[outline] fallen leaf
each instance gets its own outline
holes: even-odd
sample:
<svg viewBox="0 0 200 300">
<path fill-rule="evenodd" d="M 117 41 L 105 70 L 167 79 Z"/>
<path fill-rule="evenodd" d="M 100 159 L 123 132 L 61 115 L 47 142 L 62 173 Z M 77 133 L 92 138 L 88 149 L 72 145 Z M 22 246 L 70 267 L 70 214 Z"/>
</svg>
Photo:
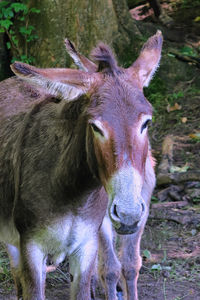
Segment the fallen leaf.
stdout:
<svg viewBox="0 0 200 300">
<path fill-rule="evenodd" d="M 196 22 L 200 22 L 200 16 L 198 16 L 193 20 Z"/>
<path fill-rule="evenodd" d="M 167 105 L 167 111 L 170 112 L 177 110 L 181 110 L 182 106 L 177 103 L 175 103 L 174 106 L 170 106 L 170 104 Z"/>
<path fill-rule="evenodd" d="M 154 264 L 153 266 L 152 264 L 151 270 L 157 271 L 161 271 L 162 270 L 162 266 L 159 264 Z"/>
<path fill-rule="evenodd" d="M 194 132 L 196 133 L 189 134 L 189 137 L 196 140 L 200 140 L 200 132 Z"/>
<path fill-rule="evenodd" d="M 186 123 L 187 122 L 187 118 L 186 117 L 182 117 L 181 120 L 182 123 Z"/>
<path fill-rule="evenodd" d="M 149 250 L 145 249 L 143 252 L 143 256 L 147 259 L 149 260 L 151 258 L 151 254 Z"/>
<path fill-rule="evenodd" d="M 189 166 L 187 162 L 183 167 L 180 167 L 172 165 L 170 168 L 170 173 L 172 173 L 179 172 L 177 173 L 187 172 L 187 171 L 189 168 Z"/>
</svg>

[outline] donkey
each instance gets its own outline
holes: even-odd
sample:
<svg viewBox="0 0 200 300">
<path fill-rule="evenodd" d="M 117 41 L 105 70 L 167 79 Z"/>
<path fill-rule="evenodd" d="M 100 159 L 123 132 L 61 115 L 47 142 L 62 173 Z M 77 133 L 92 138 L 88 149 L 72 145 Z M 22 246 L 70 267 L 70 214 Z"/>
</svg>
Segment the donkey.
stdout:
<svg viewBox="0 0 200 300">
<path fill-rule="evenodd" d="M 16 285 L 18 299 L 31 300 L 44 300 L 45 296 L 46 261 L 48 256 L 56 266 L 68 255 L 72 279 L 70 291 L 70 299 L 85 300 L 90 299 L 90 281 L 96 258 L 98 248 L 99 230 L 105 228 L 104 218 L 108 206 L 108 217 L 117 232 L 124 234 L 137 233 L 146 220 L 148 212 L 148 205 L 145 201 L 144 183 L 147 177 L 150 156 L 148 148 L 147 126 L 152 114 L 152 107 L 142 94 L 142 88 L 148 84 L 159 63 L 162 44 L 162 36 L 159 31 L 144 46 L 139 57 L 133 65 L 127 69 L 119 68 L 108 46 L 101 44 L 93 51 L 92 56 L 97 65 L 97 71 L 93 72 L 69 69 L 41 69 L 16 61 L 11 67 L 14 73 L 20 78 L 28 82 L 28 89 L 35 92 L 32 103 L 25 96 L 24 101 L 15 101 L 17 95 L 5 103 L 6 95 L 1 93 L 0 106 L 0 139 L 1 143 L 0 158 L 0 239 L 6 244 Z M 17 84 L 20 91 L 24 89 L 24 83 L 19 79 Z M 39 102 L 37 86 L 43 91 Z"/>
<path fill-rule="evenodd" d="M 117 299 L 117 288 L 121 289 L 119 283 L 120 275 L 122 275 L 122 279 L 124 283 L 125 298 L 129 300 L 138 300 L 137 289 L 137 281 L 142 263 L 142 259 L 140 255 L 140 244 L 141 238 L 148 215 L 151 196 L 155 185 L 155 177 L 154 168 L 155 162 L 152 156 L 149 143 L 148 155 L 147 153 L 144 171 L 144 178 L 141 191 L 141 195 L 146 205 L 146 215 L 143 220 L 134 233 L 125 236 L 122 228 L 120 229 L 113 230 L 113 226 L 110 218 L 109 217 L 109 210 L 104 218 L 99 235 L 99 259 L 98 263 L 99 269 L 99 276 L 103 284 L 106 296 L 106 299 L 111 300 Z M 97 72 L 98 66 L 77 51 L 72 42 L 68 39 L 65 39 L 65 45 L 68 53 L 72 58 L 78 68 L 90 73 Z M 116 238 L 116 232 L 119 232 L 118 241 L 121 245 L 120 262 L 115 252 L 114 241 Z M 147 46 L 155 37 L 152 37 L 144 46 L 143 51 Z M 159 31 L 156 35 L 160 35 Z M 147 124 L 145 124 L 146 128 Z"/>
</svg>

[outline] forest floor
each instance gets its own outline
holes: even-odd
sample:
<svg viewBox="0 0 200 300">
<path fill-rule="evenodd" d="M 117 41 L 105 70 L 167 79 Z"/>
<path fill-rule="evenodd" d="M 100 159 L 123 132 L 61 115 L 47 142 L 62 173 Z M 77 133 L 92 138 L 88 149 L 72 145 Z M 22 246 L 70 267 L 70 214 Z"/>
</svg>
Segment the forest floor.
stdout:
<svg viewBox="0 0 200 300">
<path fill-rule="evenodd" d="M 142 34 L 148 36 L 154 34 L 158 28 L 163 32 L 164 38 L 163 53 L 159 71 L 153 80 L 150 86 L 145 92 L 148 98 L 154 107 L 154 116 L 153 125 L 150 132 L 153 151 L 158 167 L 162 159 L 162 142 L 167 135 L 173 136 L 175 141 L 173 153 L 173 159 L 170 172 L 194 172 L 200 170 L 200 43 L 200 22 L 195 20 L 200 14 L 200 3 L 196 1 L 182 1 L 169 1 L 162 9 L 171 18 L 167 25 L 155 20 L 151 14 L 146 18 L 137 22 Z M 169 215 L 166 211 L 165 217 L 150 217 L 146 226 L 142 241 L 143 266 L 141 270 L 138 285 L 139 300 L 200 300 L 200 223 L 194 218 L 200 214 L 200 181 L 192 179 L 185 182 L 157 186 L 152 199 L 153 205 L 160 203 L 161 207 L 170 206 L 172 202 L 185 203 L 178 208 L 171 207 Z M 48 300 L 65 300 L 68 294 L 69 276 L 64 272 L 64 268 L 60 268 L 53 272 L 48 274 L 46 291 Z M 7 256 L 3 248 L 0 254 L 0 300 L 15 300 L 14 286 L 10 273 Z M 98 299 L 105 299 L 102 290 L 98 290 Z M 190 212 L 189 219 L 184 219 L 184 212 Z"/>
</svg>

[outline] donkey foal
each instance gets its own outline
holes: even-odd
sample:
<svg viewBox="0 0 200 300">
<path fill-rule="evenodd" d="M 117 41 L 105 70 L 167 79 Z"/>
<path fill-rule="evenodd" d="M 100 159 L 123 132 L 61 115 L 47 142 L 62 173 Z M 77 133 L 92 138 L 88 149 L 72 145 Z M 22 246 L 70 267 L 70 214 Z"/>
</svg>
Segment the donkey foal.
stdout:
<svg viewBox="0 0 200 300">
<path fill-rule="evenodd" d="M 141 197 L 144 201 L 146 208 L 142 222 L 139 224 L 134 224 L 135 228 L 132 228 L 131 232 L 125 232 L 133 234 L 125 235 L 124 234 L 122 225 L 121 228 L 115 228 L 120 235 L 118 235 L 121 247 L 120 260 L 118 258 L 115 252 L 113 239 L 116 238 L 116 233 L 112 230 L 114 229 L 111 221 L 109 217 L 109 210 L 104 218 L 100 231 L 99 238 L 99 275 L 102 281 L 106 295 L 106 299 L 111 300 L 117 299 L 117 285 L 121 275 L 124 282 L 124 286 L 125 298 L 129 300 L 138 300 L 137 289 L 137 281 L 142 263 L 142 260 L 140 254 L 140 241 L 149 212 L 150 199 L 155 185 L 154 160 L 151 154 L 150 146 L 149 144 L 146 160 L 143 164 L 142 174 L 138 176 L 144 176 L 141 192 Z M 133 71 L 135 67 L 143 69 L 140 66 L 150 63 L 151 56 L 154 60 L 148 74 L 141 74 L 146 80 L 145 86 L 148 84 L 157 67 L 162 46 L 161 33 L 157 32 L 155 36 L 151 37 L 144 46 L 137 61 L 130 67 Z M 97 71 L 98 66 L 84 56 L 77 52 L 73 44 L 66 38 L 65 43 L 67 51 L 79 68 L 87 72 L 92 73 Z M 148 124 L 148 120 L 143 125 L 140 132 L 135 131 L 136 139 L 135 152 L 136 160 L 139 155 L 138 151 L 142 151 L 136 138 L 140 139 L 140 135 L 147 126 Z M 131 184 L 129 182 L 124 184 L 128 191 L 131 187 Z M 135 185 L 139 183 L 140 178 L 135 178 Z M 135 75 L 137 80 L 138 73 L 136 71 Z M 135 108 L 137 114 L 137 105 Z M 115 209 L 115 215 L 118 215 Z M 138 165 L 136 161 L 134 165 Z M 137 189 L 133 188 L 133 192 Z"/>
</svg>

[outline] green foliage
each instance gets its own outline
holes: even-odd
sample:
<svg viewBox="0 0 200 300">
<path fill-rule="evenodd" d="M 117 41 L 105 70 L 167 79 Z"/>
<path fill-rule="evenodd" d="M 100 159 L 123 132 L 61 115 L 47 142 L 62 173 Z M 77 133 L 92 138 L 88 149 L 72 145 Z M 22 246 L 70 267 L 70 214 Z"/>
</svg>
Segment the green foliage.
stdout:
<svg viewBox="0 0 200 300">
<path fill-rule="evenodd" d="M 159 199 L 157 197 L 153 196 L 151 198 L 151 202 L 154 203 L 158 203 L 159 201 Z"/>
<path fill-rule="evenodd" d="M 32 63 L 34 60 L 34 58 L 28 54 L 28 43 L 39 38 L 35 33 L 35 27 L 29 24 L 29 18 L 30 14 L 36 14 L 40 13 L 40 10 L 33 8 L 29 8 L 28 3 L 22 3 L 22 1 L 17 1 L 11 4 L 10 1 L 0 1 L 0 32 L 4 33 L 4 32 L 8 35 L 9 40 L 6 45 L 8 50 L 9 48 L 13 54 L 14 53 L 16 57 L 13 57 L 12 61 L 19 60 L 28 63 Z M 21 40 L 24 46 L 24 50 L 22 51 L 19 44 Z M 14 26 L 14 20 L 18 21 L 17 25 Z"/>
<path fill-rule="evenodd" d="M 166 105 L 165 99 L 166 97 L 166 86 L 164 82 L 160 77 L 156 76 L 155 76 L 151 82 L 151 83 L 149 87 L 144 89 L 144 93 L 147 98 L 152 105 L 155 113 L 164 105 Z"/>
<path fill-rule="evenodd" d="M 184 46 L 185 47 L 181 48 L 180 52 L 184 55 L 197 57 L 195 56 L 197 56 L 197 52 L 196 54 L 192 48 L 188 46 Z"/>
<path fill-rule="evenodd" d="M 12 281 L 10 269 L 9 265 L 9 261 L 5 251 L 2 248 L 1 243 L 0 246 L 0 279 L 1 285 L 6 284 L 9 282 L 10 283 Z"/>
<path fill-rule="evenodd" d="M 179 91 L 179 92 L 176 93 L 176 92 L 173 93 L 168 95 L 167 100 L 169 104 L 174 104 L 174 102 L 175 102 L 179 99 L 184 97 L 184 93 L 183 91 Z"/>
<path fill-rule="evenodd" d="M 182 8 L 191 8 L 199 6 L 200 4 L 199 0 L 192 0 L 194 1 L 188 0 L 182 0 L 182 6 L 181 4 Z"/>
</svg>

